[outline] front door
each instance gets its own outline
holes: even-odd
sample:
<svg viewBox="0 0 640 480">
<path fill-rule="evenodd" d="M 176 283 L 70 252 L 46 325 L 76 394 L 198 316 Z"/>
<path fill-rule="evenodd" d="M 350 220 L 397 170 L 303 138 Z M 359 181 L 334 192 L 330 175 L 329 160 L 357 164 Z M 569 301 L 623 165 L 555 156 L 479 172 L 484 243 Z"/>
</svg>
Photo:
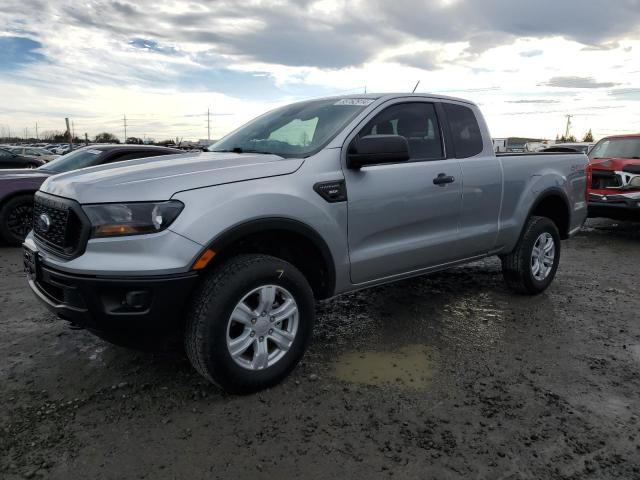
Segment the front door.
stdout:
<svg viewBox="0 0 640 480">
<path fill-rule="evenodd" d="M 457 159 L 446 159 L 439 120 L 433 103 L 412 100 L 391 105 L 375 115 L 357 136 L 391 134 L 404 136 L 409 141 L 410 161 L 363 167 L 359 170 L 345 169 L 348 198 L 348 236 L 352 283 L 358 284 L 403 274 L 454 260 L 458 257 L 452 246 L 456 241 L 461 204 L 461 168 Z M 441 183 L 439 177 L 449 177 L 449 183 Z"/>
</svg>

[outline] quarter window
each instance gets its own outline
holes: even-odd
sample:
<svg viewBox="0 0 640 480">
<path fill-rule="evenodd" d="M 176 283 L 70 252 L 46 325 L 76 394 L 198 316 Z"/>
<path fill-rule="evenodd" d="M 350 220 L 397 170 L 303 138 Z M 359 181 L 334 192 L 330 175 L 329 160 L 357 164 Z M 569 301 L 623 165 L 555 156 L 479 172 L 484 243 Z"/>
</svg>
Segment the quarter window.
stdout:
<svg viewBox="0 0 640 480">
<path fill-rule="evenodd" d="M 470 108 L 460 105 L 445 103 L 443 106 L 446 113 L 449 126 L 454 147 L 456 158 L 466 158 L 474 156 L 482 152 L 483 148 L 483 144 L 482 135 L 476 118 L 474 113 Z"/>
<path fill-rule="evenodd" d="M 407 138 L 411 160 L 430 160 L 444 158 L 439 125 L 434 105 L 430 103 L 403 103 L 389 107 L 372 119 L 359 134 L 360 137 L 372 135 L 399 135 Z"/>
</svg>

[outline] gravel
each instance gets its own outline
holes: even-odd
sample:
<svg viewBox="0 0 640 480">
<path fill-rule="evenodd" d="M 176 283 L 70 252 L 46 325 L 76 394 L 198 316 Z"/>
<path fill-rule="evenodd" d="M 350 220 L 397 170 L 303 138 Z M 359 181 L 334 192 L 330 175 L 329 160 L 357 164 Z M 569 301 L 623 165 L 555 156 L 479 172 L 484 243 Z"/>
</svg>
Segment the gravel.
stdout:
<svg viewBox="0 0 640 480">
<path fill-rule="evenodd" d="M 282 385 L 253 396 L 237 397 L 224 394 L 195 374 L 181 352 L 143 353 L 112 346 L 84 331 L 75 331 L 45 311 L 29 291 L 23 278 L 20 249 L 0 248 L 0 450 L 0 478 L 100 479 L 105 478 L 297 478 L 577 479 L 640 478 L 640 339 L 638 269 L 640 262 L 640 224 L 591 221 L 576 238 L 564 243 L 558 277 L 549 290 L 538 297 L 516 296 L 505 289 L 498 260 L 490 259 L 442 273 L 347 295 L 319 304 L 313 345 L 301 364 Z"/>
</svg>

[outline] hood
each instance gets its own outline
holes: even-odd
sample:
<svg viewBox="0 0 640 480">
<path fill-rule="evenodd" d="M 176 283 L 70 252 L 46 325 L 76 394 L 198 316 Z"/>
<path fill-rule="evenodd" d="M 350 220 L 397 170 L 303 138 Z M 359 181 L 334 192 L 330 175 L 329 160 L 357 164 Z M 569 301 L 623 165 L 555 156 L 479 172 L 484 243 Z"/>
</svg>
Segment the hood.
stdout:
<svg viewBox="0 0 640 480">
<path fill-rule="evenodd" d="M 41 187 L 41 191 L 63 197 L 74 199 L 80 203 L 125 202 L 167 200 L 178 192 L 228 183 L 289 174 L 295 172 L 303 163 L 303 159 L 284 159 L 276 155 L 263 154 L 209 153 L 211 152 L 150 157 L 83 169 L 57 175 L 49 178 Z"/>
<path fill-rule="evenodd" d="M 590 162 L 592 169 L 600 170 L 617 171 L 624 171 L 626 167 L 631 167 L 640 168 L 640 159 L 618 158 L 599 158 L 590 160 Z"/>
</svg>

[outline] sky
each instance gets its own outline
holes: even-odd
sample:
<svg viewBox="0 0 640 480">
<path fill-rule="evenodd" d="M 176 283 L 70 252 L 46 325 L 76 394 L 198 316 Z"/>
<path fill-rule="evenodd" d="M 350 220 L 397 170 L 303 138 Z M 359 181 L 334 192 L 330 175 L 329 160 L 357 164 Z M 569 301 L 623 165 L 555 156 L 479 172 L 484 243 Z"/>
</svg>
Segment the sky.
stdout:
<svg viewBox="0 0 640 480">
<path fill-rule="evenodd" d="M 383 92 L 410 92 L 419 80 L 418 91 L 466 98 L 480 105 L 494 137 L 519 136 L 552 138 L 565 132 L 568 113 L 572 115 L 571 133 L 581 138 L 590 128 L 596 137 L 640 131 L 640 0 L 351 0 L 266 0 L 112 1 L 2 0 L 0 15 L 0 135 L 35 136 L 36 122 L 39 132 L 64 129 L 64 118 L 69 116 L 77 136 L 108 131 L 124 139 L 123 116 L 127 118 L 127 135 L 161 140 L 166 138 L 207 139 L 207 108 L 211 113 L 211 138 L 219 138 L 262 112 L 293 101 L 332 95 Z"/>
</svg>

